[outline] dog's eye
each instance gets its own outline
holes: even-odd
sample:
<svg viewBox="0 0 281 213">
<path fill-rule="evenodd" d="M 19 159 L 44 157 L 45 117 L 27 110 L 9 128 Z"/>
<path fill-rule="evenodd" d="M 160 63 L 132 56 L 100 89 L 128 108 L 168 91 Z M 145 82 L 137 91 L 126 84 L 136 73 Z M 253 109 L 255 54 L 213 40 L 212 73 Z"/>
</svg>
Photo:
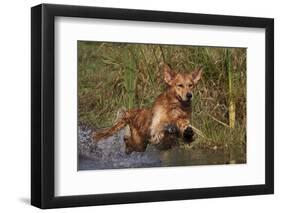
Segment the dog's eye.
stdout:
<svg viewBox="0 0 281 213">
<path fill-rule="evenodd" d="M 194 85 L 192 84 L 187 85 L 190 87 L 191 87 Z"/>
<path fill-rule="evenodd" d="M 185 86 L 183 84 L 179 84 L 176 86 L 181 87 L 183 88 Z"/>
</svg>

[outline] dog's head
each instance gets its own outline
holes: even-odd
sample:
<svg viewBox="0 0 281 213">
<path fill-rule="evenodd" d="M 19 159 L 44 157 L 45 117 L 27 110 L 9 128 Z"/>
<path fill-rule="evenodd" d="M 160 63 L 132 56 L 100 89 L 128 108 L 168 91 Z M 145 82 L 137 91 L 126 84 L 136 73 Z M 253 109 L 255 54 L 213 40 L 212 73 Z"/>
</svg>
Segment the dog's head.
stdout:
<svg viewBox="0 0 281 213">
<path fill-rule="evenodd" d="M 163 68 L 164 80 L 173 91 L 176 97 L 180 102 L 185 103 L 187 104 L 191 102 L 193 94 L 192 92 L 195 87 L 200 79 L 203 71 L 202 67 L 199 68 L 194 70 L 190 73 L 181 73 L 177 72 L 170 67 L 169 65 L 165 64 L 164 63 Z"/>
</svg>

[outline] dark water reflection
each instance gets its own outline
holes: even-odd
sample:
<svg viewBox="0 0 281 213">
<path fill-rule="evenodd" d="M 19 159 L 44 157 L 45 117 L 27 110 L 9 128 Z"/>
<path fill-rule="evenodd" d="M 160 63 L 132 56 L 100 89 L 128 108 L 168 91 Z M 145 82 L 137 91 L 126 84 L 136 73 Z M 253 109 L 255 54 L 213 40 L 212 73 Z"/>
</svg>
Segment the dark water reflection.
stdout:
<svg viewBox="0 0 281 213">
<path fill-rule="evenodd" d="M 171 166 L 206 165 L 237 163 L 245 163 L 245 150 L 242 146 L 237 146 L 222 150 L 222 149 L 213 150 L 213 149 L 191 148 L 187 146 L 177 146 L 169 150 L 161 151 L 152 146 L 148 146 L 147 150 L 142 153 L 138 153 L 134 152 L 129 155 L 125 154 L 125 146 L 123 140 L 123 131 L 120 131 L 117 135 L 96 143 L 92 143 L 90 137 L 91 131 L 92 130 L 82 125 L 79 129 L 78 152 L 78 170 L 112 169 L 125 168 L 137 168 Z"/>
</svg>

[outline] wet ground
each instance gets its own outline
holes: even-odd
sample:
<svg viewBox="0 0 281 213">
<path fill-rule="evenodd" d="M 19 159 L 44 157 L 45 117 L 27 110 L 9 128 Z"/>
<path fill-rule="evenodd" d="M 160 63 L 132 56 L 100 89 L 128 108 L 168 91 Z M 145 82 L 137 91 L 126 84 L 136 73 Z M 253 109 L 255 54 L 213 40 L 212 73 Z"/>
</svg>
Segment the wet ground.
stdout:
<svg viewBox="0 0 281 213">
<path fill-rule="evenodd" d="M 78 153 L 78 170 L 112 169 L 129 168 L 139 168 L 152 167 L 173 166 L 208 165 L 220 164 L 239 163 L 245 163 L 245 150 L 241 147 L 237 147 L 230 149 L 211 149 L 193 148 L 187 145 L 176 146 L 169 150 L 161 151 L 153 146 L 149 145 L 146 151 L 142 153 L 134 152 L 128 155 L 125 152 L 125 145 L 123 141 L 123 137 L 124 131 L 121 130 L 118 134 L 100 141 L 97 143 L 93 143 L 90 137 L 92 131 L 90 128 L 81 125 L 79 128 Z"/>
</svg>

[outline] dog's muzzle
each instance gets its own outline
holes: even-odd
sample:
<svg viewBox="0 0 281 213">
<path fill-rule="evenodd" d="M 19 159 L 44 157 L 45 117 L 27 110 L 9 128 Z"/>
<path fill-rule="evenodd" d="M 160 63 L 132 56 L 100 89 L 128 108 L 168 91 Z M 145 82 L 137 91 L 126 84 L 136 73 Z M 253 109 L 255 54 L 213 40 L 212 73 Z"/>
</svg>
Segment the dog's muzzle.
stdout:
<svg viewBox="0 0 281 213">
<path fill-rule="evenodd" d="M 190 92 L 186 94 L 186 99 L 190 101 L 192 98 L 192 92 L 191 94 Z"/>
<path fill-rule="evenodd" d="M 180 102 L 183 107 L 189 107 L 191 105 L 192 95 L 191 93 L 191 95 L 188 99 L 187 97 L 186 100 L 184 100 L 179 96 L 177 96 L 178 101 Z"/>
</svg>

